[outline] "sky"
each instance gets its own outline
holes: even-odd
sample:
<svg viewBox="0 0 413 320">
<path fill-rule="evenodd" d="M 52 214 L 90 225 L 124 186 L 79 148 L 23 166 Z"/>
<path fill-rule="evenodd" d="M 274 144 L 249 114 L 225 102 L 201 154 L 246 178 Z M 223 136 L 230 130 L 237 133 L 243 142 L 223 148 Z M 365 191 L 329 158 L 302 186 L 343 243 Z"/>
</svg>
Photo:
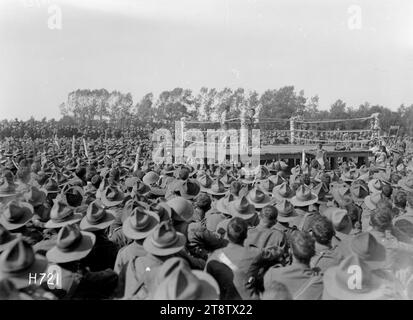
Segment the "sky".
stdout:
<svg viewBox="0 0 413 320">
<path fill-rule="evenodd" d="M 190 88 L 196 92 L 202 87 L 235 88 L 241 87 L 261 93 L 268 89 L 275 89 L 292 84 L 298 91 L 303 89 L 307 97 L 319 94 L 321 109 L 327 109 L 336 99 L 341 99 L 353 108 L 365 102 L 383 105 L 395 110 L 402 104 L 413 105 L 413 1 L 407 0 L 189 0 L 0 0 L 0 119 L 60 118 L 59 105 L 66 100 L 69 92 L 78 89 L 105 89 L 132 93 L 135 104 L 147 92 L 158 93 L 178 87 Z M 53 29 L 53 21 L 59 25 L 55 15 L 61 13 L 61 29 Z"/>
</svg>

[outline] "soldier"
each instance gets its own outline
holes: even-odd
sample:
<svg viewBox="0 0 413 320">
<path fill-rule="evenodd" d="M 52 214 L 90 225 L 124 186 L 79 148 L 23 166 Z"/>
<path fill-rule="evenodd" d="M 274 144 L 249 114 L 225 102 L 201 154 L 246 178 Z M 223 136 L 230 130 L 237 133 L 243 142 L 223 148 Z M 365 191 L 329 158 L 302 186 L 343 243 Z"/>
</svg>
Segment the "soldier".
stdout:
<svg viewBox="0 0 413 320">
<path fill-rule="evenodd" d="M 47 251 L 46 256 L 49 261 L 57 265 L 61 273 L 61 287 L 49 288 L 60 299 L 106 299 L 112 297 L 118 281 L 118 276 L 114 271 L 109 269 L 97 272 L 91 272 L 87 267 L 83 260 L 92 250 L 96 240 L 95 234 L 89 232 L 81 231 L 77 224 L 71 224 L 61 228 L 57 236 L 56 244 L 51 249 Z"/>
<path fill-rule="evenodd" d="M 321 299 L 323 288 L 322 276 L 315 270 L 310 267 L 311 258 L 315 255 L 315 241 L 308 233 L 296 230 L 292 233 L 290 239 L 291 239 L 290 243 L 293 259 L 292 264 L 284 267 L 274 267 L 269 269 L 264 276 L 264 287 L 266 291 L 269 289 L 274 281 L 283 283 L 291 294 L 294 300 L 316 300 Z"/>
<path fill-rule="evenodd" d="M 229 222 L 227 226 L 227 236 L 229 241 L 228 245 L 224 248 L 214 251 L 207 261 L 205 270 L 216 279 L 220 287 L 221 295 L 221 299 L 231 300 L 248 299 L 257 299 L 252 290 L 245 286 L 248 281 L 248 271 L 256 256 L 260 254 L 260 249 L 249 247 L 245 247 L 244 242 L 247 237 L 248 225 L 244 219 L 238 217 L 234 217 Z"/>
<path fill-rule="evenodd" d="M 56 297 L 42 288 L 39 277 L 41 273 L 46 273 L 48 268 L 48 262 L 46 258 L 35 254 L 31 245 L 20 236 L 10 242 L 7 247 L 0 256 L 0 299 L 37 300 L 55 300 Z"/>
<path fill-rule="evenodd" d="M 318 268 L 323 274 L 329 267 L 333 266 L 338 265 L 341 257 L 336 245 L 332 245 L 332 240 L 335 232 L 332 223 L 324 216 L 316 216 L 313 220 L 311 226 L 311 234 L 315 240 L 315 255 L 311 258 L 310 265 L 311 268 Z"/>
<path fill-rule="evenodd" d="M 124 297 L 130 299 L 143 299 L 147 298 L 149 293 L 148 288 L 150 288 L 155 278 L 157 268 L 161 266 L 165 261 L 174 256 L 179 256 L 189 261 L 189 256 L 185 250 L 186 239 L 184 235 L 176 231 L 169 221 L 162 221 L 152 232 L 149 237 L 146 237 L 143 243 L 143 247 L 148 254 L 140 257 L 136 257 L 129 262 L 126 271 Z"/>
<path fill-rule="evenodd" d="M 287 246 L 287 242 L 285 234 L 283 232 L 276 229 L 272 228 L 277 222 L 278 211 L 273 205 L 268 205 L 263 208 L 259 214 L 259 222 L 257 226 L 248 229 L 248 233 L 247 237 L 245 241 L 245 246 L 249 246 L 261 249 L 277 246 L 282 250 L 286 252 Z"/>
</svg>

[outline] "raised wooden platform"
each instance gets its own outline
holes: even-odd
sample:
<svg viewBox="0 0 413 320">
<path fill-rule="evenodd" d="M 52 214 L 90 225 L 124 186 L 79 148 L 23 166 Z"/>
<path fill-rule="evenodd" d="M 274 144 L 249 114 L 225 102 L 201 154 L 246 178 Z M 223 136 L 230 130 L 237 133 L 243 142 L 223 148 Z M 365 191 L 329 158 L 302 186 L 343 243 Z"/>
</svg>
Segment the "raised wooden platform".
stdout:
<svg viewBox="0 0 413 320">
<path fill-rule="evenodd" d="M 315 153 L 316 145 L 269 145 L 261 147 L 261 152 L 260 156 L 261 162 L 270 162 L 273 160 L 285 160 L 291 167 L 301 162 L 302 152 L 304 150 L 307 158 L 314 159 Z M 331 167 L 334 168 L 337 166 L 337 158 L 347 158 L 352 157 L 358 159 L 358 165 L 364 164 L 368 164 L 368 157 L 372 156 L 372 152 L 366 149 L 355 149 L 348 151 L 338 151 L 334 150 L 334 146 L 324 145 L 323 149 L 327 151 L 327 158 L 329 159 Z"/>
</svg>

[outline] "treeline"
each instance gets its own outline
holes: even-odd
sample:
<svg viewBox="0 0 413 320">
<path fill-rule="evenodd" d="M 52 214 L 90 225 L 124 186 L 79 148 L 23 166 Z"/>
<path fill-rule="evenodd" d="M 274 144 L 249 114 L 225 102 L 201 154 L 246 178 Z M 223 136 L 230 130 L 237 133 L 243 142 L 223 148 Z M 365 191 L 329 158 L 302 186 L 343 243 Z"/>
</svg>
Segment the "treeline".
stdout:
<svg viewBox="0 0 413 320">
<path fill-rule="evenodd" d="M 278 89 L 267 90 L 261 94 L 255 91 L 249 91 L 239 88 L 235 90 L 228 88 L 220 90 L 213 88 L 202 88 L 197 92 L 188 89 L 178 88 L 168 91 L 163 91 L 157 96 L 151 93 L 146 94 L 139 101 L 134 102 L 130 93 L 124 93 L 117 91 L 110 92 L 105 89 L 96 90 L 80 89 L 69 93 L 66 101 L 60 104 L 60 110 L 63 117 L 58 121 L 72 125 L 86 125 L 96 122 L 104 121 L 114 126 L 124 127 L 142 123 L 168 124 L 183 117 L 196 121 L 219 121 L 225 111 L 227 119 L 238 118 L 244 111 L 246 116 L 252 118 L 257 116 L 264 122 L 273 119 L 288 119 L 293 116 L 297 116 L 307 119 L 341 119 L 367 117 L 374 113 L 380 113 L 381 128 L 387 132 L 392 125 L 400 126 L 402 133 L 413 135 L 413 104 L 409 106 L 402 105 L 395 111 L 380 105 L 371 105 L 367 102 L 358 106 L 348 106 L 345 102 L 338 100 L 332 104 L 328 110 L 319 110 L 319 96 L 306 97 L 303 90 L 297 92 L 293 86 L 286 86 Z M 267 123 L 267 127 L 276 126 L 276 123 Z M 287 121 L 283 125 L 287 130 Z"/>
</svg>

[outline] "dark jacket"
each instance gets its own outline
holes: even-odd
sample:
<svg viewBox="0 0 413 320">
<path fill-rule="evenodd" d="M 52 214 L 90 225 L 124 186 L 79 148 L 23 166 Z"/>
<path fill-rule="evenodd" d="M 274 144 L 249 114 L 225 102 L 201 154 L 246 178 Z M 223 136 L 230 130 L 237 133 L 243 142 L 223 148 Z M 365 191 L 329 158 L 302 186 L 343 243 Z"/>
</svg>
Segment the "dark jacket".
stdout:
<svg viewBox="0 0 413 320">
<path fill-rule="evenodd" d="M 57 298 L 65 300 L 85 300 L 108 299 L 112 298 L 118 282 L 118 277 L 116 273 L 109 269 L 97 272 L 84 271 L 82 272 L 73 272 L 64 268 L 61 268 L 61 288 L 50 289 L 46 287 L 46 283 L 42 284 L 45 289 L 50 290 Z"/>
<path fill-rule="evenodd" d="M 206 228 L 206 222 L 204 218 L 204 220 L 190 223 L 187 230 L 187 240 L 188 238 L 187 247 L 189 252 L 195 257 L 201 258 L 207 260 L 210 253 L 217 249 L 225 247 L 229 242 L 216 233 L 211 231 Z"/>
<path fill-rule="evenodd" d="M 293 261 L 292 265 L 276 268 L 270 268 L 264 276 L 264 288 L 267 289 L 273 281 L 281 282 L 285 285 L 294 299 L 301 300 L 317 300 L 321 299 L 323 291 L 323 285 L 322 276 L 315 270 L 306 265 Z"/>
<path fill-rule="evenodd" d="M 347 234 L 336 231 L 335 235 L 332 240 L 332 246 L 336 246 L 340 256 L 340 260 L 344 259 L 346 257 L 351 254 L 352 254 L 351 245 L 351 241 L 354 237 L 355 236 L 351 234 Z"/>
<path fill-rule="evenodd" d="M 221 293 L 220 299 L 229 300 L 246 300 L 255 298 L 253 291 L 247 288 L 249 269 L 255 258 L 260 254 L 260 250 L 231 243 L 230 243 L 224 248 L 214 251 L 208 260 L 206 266 L 205 271 L 212 275 L 217 281 L 219 285 Z"/>
<path fill-rule="evenodd" d="M 247 238 L 245 241 L 244 245 L 254 247 L 261 249 L 272 247 L 278 247 L 285 251 L 287 243 L 285 234 L 282 231 L 275 229 L 270 228 L 266 226 L 260 224 L 249 229 Z"/>
<path fill-rule="evenodd" d="M 118 251 L 117 245 L 108 239 L 107 235 L 102 231 L 93 233 L 96 235 L 96 241 L 94 246 L 90 253 L 84 258 L 84 263 L 89 267 L 91 271 L 99 271 L 107 269 L 113 269 L 116 259 Z"/>
<path fill-rule="evenodd" d="M 118 275 L 119 279 L 117 293 L 118 296 L 123 296 L 125 288 L 126 271 L 129 263 L 138 257 L 143 257 L 148 253 L 144 250 L 142 245 L 135 241 L 132 242 L 132 243 L 125 247 L 119 250 L 113 269 Z"/>
<path fill-rule="evenodd" d="M 320 244 L 316 242 L 315 247 L 315 251 L 316 251 L 315 255 L 311 258 L 310 264 L 311 268 L 318 268 L 321 273 L 323 273 L 330 267 L 338 265 L 341 260 L 340 252 L 337 250 L 337 246 L 328 246 Z"/>
</svg>

